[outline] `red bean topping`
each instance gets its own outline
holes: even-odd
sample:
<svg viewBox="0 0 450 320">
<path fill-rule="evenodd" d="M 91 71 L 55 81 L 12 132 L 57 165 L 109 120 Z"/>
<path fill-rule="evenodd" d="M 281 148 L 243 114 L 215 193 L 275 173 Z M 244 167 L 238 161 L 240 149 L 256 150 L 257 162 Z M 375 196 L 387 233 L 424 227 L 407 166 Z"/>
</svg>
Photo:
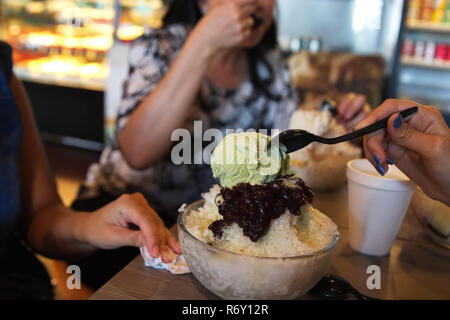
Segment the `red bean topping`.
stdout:
<svg viewBox="0 0 450 320">
<path fill-rule="evenodd" d="M 288 208 L 291 214 L 300 215 L 302 206 L 313 201 L 313 194 L 310 188 L 306 185 L 302 179 L 291 175 L 278 178 L 271 182 L 263 185 L 251 185 L 247 183 L 241 183 L 231 188 L 222 188 L 218 197 L 224 198 L 218 205 L 218 209 L 223 218 L 212 223 L 208 228 L 214 233 L 215 237 L 221 238 L 223 235 L 223 229 L 226 225 L 230 225 L 234 222 L 238 224 L 243 230 L 244 235 L 248 237 L 255 242 L 265 235 L 270 227 L 271 220 L 279 218 Z"/>
</svg>

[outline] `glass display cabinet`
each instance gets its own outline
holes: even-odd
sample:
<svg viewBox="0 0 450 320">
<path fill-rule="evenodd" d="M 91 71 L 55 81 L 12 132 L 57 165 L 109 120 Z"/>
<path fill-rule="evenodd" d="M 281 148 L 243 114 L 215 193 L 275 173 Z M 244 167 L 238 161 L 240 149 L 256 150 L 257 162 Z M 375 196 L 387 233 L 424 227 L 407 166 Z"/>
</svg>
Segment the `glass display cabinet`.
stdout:
<svg viewBox="0 0 450 320">
<path fill-rule="evenodd" d="M 108 74 L 105 58 L 115 39 L 126 42 L 131 41 L 140 36 L 144 31 L 145 26 L 158 27 L 164 14 L 164 3 L 160 0 L 4 0 L 1 2 L 1 38 L 11 44 L 14 48 L 14 57 L 15 73 L 23 80 L 56 85 L 102 91 Z"/>
<path fill-rule="evenodd" d="M 0 38 L 13 46 L 14 73 L 23 81 L 31 102 L 43 141 L 50 141 L 90 149 L 100 150 L 114 128 L 114 118 L 118 97 L 114 100 L 112 108 L 108 104 L 110 92 L 115 91 L 121 92 L 121 83 L 111 90 L 109 82 L 115 75 L 115 68 L 127 69 L 127 50 L 113 52 L 115 48 L 127 48 L 129 43 L 141 35 L 147 27 L 155 28 L 161 25 L 166 7 L 163 0 L 0 0 Z"/>
</svg>

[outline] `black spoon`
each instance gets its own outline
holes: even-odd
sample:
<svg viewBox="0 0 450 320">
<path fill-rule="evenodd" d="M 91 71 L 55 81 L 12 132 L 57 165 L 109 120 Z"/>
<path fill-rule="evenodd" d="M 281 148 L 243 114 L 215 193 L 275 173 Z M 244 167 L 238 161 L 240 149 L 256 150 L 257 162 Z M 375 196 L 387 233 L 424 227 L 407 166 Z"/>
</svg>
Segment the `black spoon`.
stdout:
<svg viewBox="0 0 450 320">
<path fill-rule="evenodd" d="M 388 119 L 387 117 L 368 126 L 345 135 L 333 138 L 326 138 L 315 135 L 307 131 L 299 129 L 294 129 L 283 131 L 271 141 L 277 141 L 282 144 L 287 148 L 287 154 L 303 148 L 313 142 L 318 142 L 326 144 L 335 144 L 354 139 L 373 132 L 382 128 L 386 128 Z M 403 118 L 410 116 L 418 111 L 418 107 L 416 106 L 400 112 Z"/>
<path fill-rule="evenodd" d="M 352 294 L 361 300 L 380 300 L 365 295 L 356 290 L 347 280 L 339 276 L 330 274 L 327 273 L 309 292 L 312 296 L 328 299 L 344 299 L 348 294 Z"/>
</svg>

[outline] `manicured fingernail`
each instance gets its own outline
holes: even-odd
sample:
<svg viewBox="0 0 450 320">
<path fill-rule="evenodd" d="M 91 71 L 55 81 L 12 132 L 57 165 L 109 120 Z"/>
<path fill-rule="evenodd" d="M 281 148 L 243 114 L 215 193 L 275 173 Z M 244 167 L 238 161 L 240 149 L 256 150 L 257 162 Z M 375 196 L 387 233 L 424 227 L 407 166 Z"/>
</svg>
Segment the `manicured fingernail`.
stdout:
<svg viewBox="0 0 450 320">
<path fill-rule="evenodd" d="M 383 176 L 386 174 L 386 171 L 383 166 L 379 165 L 375 165 L 377 166 L 375 167 L 379 174 Z"/>
<path fill-rule="evenodd" d="M 389 165 L 393 165 L 396 163 L 389 157 L 388 158 L 387 156 L 386 161 Z"/>
<path fill-rule="evenodd" d="M 381 160 L 379 156 L 375 155 L 374 156 L 374 160 L 377 166 L 379 166 L 381 164 Z"/>
<path fill-rule="evenodd" d="M 401 114 L 400 114 L 394 119 L 393 124 L 395 129 L 399 129 L 402 125 L 403 121 Z"/>
</svg>

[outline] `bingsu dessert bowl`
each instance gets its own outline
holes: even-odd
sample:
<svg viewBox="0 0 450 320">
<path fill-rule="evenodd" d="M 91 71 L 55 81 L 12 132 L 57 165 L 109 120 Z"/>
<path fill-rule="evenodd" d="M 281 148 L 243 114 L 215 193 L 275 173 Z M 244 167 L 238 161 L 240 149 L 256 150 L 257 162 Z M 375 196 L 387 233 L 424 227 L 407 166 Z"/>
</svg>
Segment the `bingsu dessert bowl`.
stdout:
<svg viewBox="0 0 450 320">
<path fill-rule="evenodd" d="M 255 256 L 238 253 L 219 248 L 194 236 L 194 231 L 189 231 L 190 224 L 197 220 L 195 216 L 201 213 L 205 203 L 201 200 L 187 207 L 178 219 L 178 229 L 179 239 L 185 259 L 191 271 L 201 284 L 218 296 L 225 299 L 294 299 L 303 295 L 315 285 L 327 271 L 331 264 L 339 238 L 339 233 L 336 228 L 329 236 L 331 240 L 326 246 L 319 250 L 303 254 L 299 253 L 293 256 L 278 257 L 276 244 L 269 250 L 274 256 Z M 287 235 L 281 246 L 285 247 L 291 245 L 293 241 Z"/>
<path fill-rule="evenodd" d="M 214 175 L 219 178 L 220 184 L 212 186 L 210 190 L 202 195 L 203 199 L 181 208 L 178 220 L 178 235 L 183 254 L 190 269 L 199 282 L 216 295 L 225 299 L 294 299 L 304 294 L 318 282 L 330 266 L 337 247 L 339 233 L 335 224 L 325 215 L 312 207 L 313 194 L 307 185 L 298 177 L 293 174 L 289 167 L 289 157 L 282 146 L 266 148 L 270 137 L 256 133 L 243 133 L 235 135 L 227 135 L 212 153 L 211 162 Z M 230 156 L 234 163 L 219 161 L 219 158 Z M 245 138 L 240 143 L 238 138 Z M 233 139 L 236 143 L 228 143 Z M 254 156 L 255 163 L 250 160 Z"/>
<path fill-rule="evenodd" d="M 314 142 L 306 147 L 291 154 L 290 164 L 293 171 L 304 180 L 306 184 L 314 190 L 321 191 L 325 191 L 334 189 L 345 183 L 346 179 L 346 166 L 349 161 L 360 157 L 362 149 L 349 142 L 345 142 L 333 145 L 327 145 Z M 346 134 L 345 128 L 337 122 L 332 113 L 327 109 L 321 110 L 302 109 L 294 112 L 291 118 L 290 125 L 290 129 L 302 129 L 310 132 L 316 135 L 330 138 L 340 136 Z"/>
</svg>

